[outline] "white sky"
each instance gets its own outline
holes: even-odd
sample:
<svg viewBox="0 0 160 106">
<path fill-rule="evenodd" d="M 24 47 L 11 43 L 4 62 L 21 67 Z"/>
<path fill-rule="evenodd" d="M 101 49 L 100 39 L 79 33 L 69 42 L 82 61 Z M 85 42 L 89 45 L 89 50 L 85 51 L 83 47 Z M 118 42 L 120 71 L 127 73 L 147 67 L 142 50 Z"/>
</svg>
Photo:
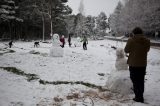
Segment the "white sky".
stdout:
<svg viewBox="0 0 160 106">
<path fill-rule="evenodd" d="M 84 1 L 83 5 L 84 3 L 85 15 L 87 15 L 98 16 L 102 11 L 106 13 L 107 16 L 113 12 L 115 7 L 117 4 L 119 0 L 82 0 Z M 80 3 L 81 0 L 68 0 L 68 3 L 67 4 L 72 8 L 73 12 L 71 13 L 76 14 L 78 13 L 78 10 Z"/>
</svg>

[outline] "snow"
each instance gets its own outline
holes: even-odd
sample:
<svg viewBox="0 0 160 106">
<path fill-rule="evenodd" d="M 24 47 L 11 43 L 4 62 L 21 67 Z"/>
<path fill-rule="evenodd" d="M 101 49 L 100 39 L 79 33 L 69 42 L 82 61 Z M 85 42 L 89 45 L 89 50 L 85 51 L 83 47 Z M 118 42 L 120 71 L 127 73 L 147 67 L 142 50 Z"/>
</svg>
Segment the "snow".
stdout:
<svg viewBox="0 0 160 106">
<path fill-rule="evenodd" d="M 0 42 L 0 67 L 14 67 L 23 71 L 26 73 L 29 73 L 38 75 L 40 79 L 47 81 L 82 81 L 97 85 L 106 88 L 106 84 L 109 80 L 112 82 L 116 81 L 119 77 L 121 79 L 128 78 L 129 81 L 129 71 L 125 70 L 121 71 L 117 71 L 115 67 L 116 59 L 116 50 L 110 47 L 113 46 L 124 48 L 125 43 L 108 40 L 102 40 L 98 41 L 89 41 L 88 50 L 84 51 L 82 47 L 68 47 L 68 45 L 65 45 L 63 57 L 50 57 L 50 49 L 53 45 L 49 43 L 40 43 L 40 48 L 34 48 L 34 42 L 15 42 L 13 48 L 9 48 L 5 49 L 7 42 Z M 101 92 L 97 89 L 89 87 L 83 85 L 71 84 L 64 84 L 56 85 L 48 84 L 44 85 L 39 83 L 39 80 L 34 80 L 29 82 L 26 77 L 9 72 L 8 72 L 2 68 L 0 68 L 0 106 L 52 106 L 56 105 L 65 106 L 70 106 L 76 104 L 75 106 L 85 106 L 83 105 L 91 106 L 94 102 L 94 106 L 160 106 L 160 76 L 159 78 L 160 72 L 160 50 L 152 48 L 151 49 L 148 56 L 148 60 L 147 73 L 145 83 L 145 90 L 144 95 L 145 103 L 138 103 L 133 101 L 134 94 L 129 92 L 125 92 L 125 95 L 122 95 L 124 91 L 117 93 L 109 91 Z M 74 93 L 79 94 L 79 98 L 75 99 L 66 99 L 67 96 Z M 127 89 L 127 86 L 129 87 L 130 82 L 127 82 L 119 81 L 122 85 L 114 85 L 122 88 L 125 84 L 126 86 L 124 89 Z M 55 102 L 55 98 L 61 98 L 64 100 L 60 102 Z M 10 50 L 16 51 L 12 53 L 6 52 Z M 86 96 L 86 92 L 90 92 L 90 96 Z M 119 76 L 115 80 L 114 76 Z M 111 84 L 117 84 L 116 82 Z M 103 74 L 105 75 L 100 75 L 100 73 Z M 33 53 L 37 52 L 37 54 Z"/>
</svg>

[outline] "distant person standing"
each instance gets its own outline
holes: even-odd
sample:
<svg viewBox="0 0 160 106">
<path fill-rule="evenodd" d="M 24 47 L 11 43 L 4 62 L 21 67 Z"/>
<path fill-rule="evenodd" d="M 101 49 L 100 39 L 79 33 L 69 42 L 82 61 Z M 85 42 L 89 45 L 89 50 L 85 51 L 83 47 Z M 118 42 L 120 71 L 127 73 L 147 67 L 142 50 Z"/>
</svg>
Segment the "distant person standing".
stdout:
<svg viewBox="0 0 160 106">
<path fill-rule="evenodd" d="M 71 34 L 69 34 L 68 39 L 68 43 L 70 48 L 72 44 L 71 43 Z"/>
<path fill-rule="evenodd" d="M 86 36 L 83 36 L 82 43 L 83 41 L 83 49 L 86 50 L 87 50 L 87 48 L 88 40 Z"/>
<path fill-rule="evenodd" d="M 141 28 L 137 27 L 132 31 L 134 35 L 134 36 L 128 39 L 128 40 L 125 47 L 124 51 L 127 53 L 129 53 L 128 61 L 127 62 L 129 66 L 130 76 L 131 80 L 133 84 L 133 89 L 135 94 L 135 98 L 132 99 L 137 102 L 142 102 L 143 104 L 144 100 L 143 96 L 144 90 L 144 81 L 146 72 L 147 60 L 147 54 L 150 49 L 150 40 L 146 38 L 143 34 L 143 32 Z"/>
<path fill-rule="evenodd" d="M 61 44 L 62 42 L 61 47 L 64 48 L 65 43 L 65 39 L 63 34 L 60 39 Z"/>
</svg>

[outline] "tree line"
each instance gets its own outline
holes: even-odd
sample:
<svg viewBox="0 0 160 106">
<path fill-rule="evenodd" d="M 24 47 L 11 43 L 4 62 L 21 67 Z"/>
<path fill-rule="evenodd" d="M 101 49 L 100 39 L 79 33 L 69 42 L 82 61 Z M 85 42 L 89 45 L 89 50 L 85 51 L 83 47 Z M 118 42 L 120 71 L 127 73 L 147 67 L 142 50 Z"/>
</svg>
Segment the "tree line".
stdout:
<svg viewBox="0 0 160 106">
<path fill-rule="evenodd" d="M 124 3 L 119 2 L 113 13 L 108 18 L 104 12 L 102 12 L 97 16 L 86 16 L 81 13 L 75 15 L 71 15 L 72 9 L 66 4 L 69 0 L 0 0 L 0 39 L 19 39 L 24 40 L 39 39 L 43 39 L 43 41 L 46 39 L 50 39 L 50 34 L 57 33 L 66 37 L 70 34 L 75 37 L 85 35 L 91 37 L 95 39 L 107 35 L 106 30 L 111 29 L 111 32 L 119 36 L 123 35 L 126 33 L 130 33 L 133 28 L 137 26 L 141 27 L 147 35 L 152 36 L 155 31 L 160 31 L 160 0 L 124 0 Z"/>
<path fill-rule="evenodd" d="M 83 14 L 79 13 L 76 15 L 70 15 L 64 20 L 66 20 L 68 33 L 74 35 L 75 37 L 79 36 L 83 36 L 84 35 L 94 39 L 96 39 L 100 37 L 104 37 L 106 34 L 106 29 L 107 31 L 109 27 L 108 23 L 108 19 L 105 13 L 103 12 L 101 12 L 98 16 L 94 17 L 96 16 L 87 15 L 89 16 L 84 16 Z"/>
<path fill-rule="evenodd" d="M 45 39 L 50 38 L 50 33 L 58 33 L 63 34 L 67 32 L 66 28 L 66 24 L 64 20 L 64 17 L 69 14 L 71 14 L 72 10 L 67 4 L 66 6 L 67 0 L 1 0 L 0 3 L 0 38 L 3 39 L 24 39 L 22 40 L 31 39 Z"/>
<path fill-rule="evenodd" d="M 111 31 L 117 35 L 117 36 L 120 35 L 127 33 L 130 33 L 133 28 L 137 26 L 141 27 L 144 31 L 146 35 L 151 36 L 153 36 L 156 31 L 160 31 L 160 0 L 125 0 L 125 1 L 124 5 L 120 0 L 119 2 L 113 13 L 112 13 L 109 18 L 109 22 L 110 28 L 113 30 Z"/>
<path fill-rule="evenodd" d="M 108 27 L 107 17 L 104 12 L 101 12 L 98 17 L 89 16 L 85 16 L 80 13 L 76 15 L 71 15 L 72 11 L 72 9 L 67 5 L 65 4 L 69 1 L 65 0 L 1 0 L 0 3 L 0 39 L 18 39 L 20 40 L 43 39 L 43 41 L 46 39 L 50 39 L 50 34 L 59 33 L 57 34 L 68 36 L 68 34 L 71 34 L 76 37 L 79 36 L 84 35 L 84 34 L 88 36 L 103 36 L 106 34 L 106 30 L 109 26 Z"/>
</svg>

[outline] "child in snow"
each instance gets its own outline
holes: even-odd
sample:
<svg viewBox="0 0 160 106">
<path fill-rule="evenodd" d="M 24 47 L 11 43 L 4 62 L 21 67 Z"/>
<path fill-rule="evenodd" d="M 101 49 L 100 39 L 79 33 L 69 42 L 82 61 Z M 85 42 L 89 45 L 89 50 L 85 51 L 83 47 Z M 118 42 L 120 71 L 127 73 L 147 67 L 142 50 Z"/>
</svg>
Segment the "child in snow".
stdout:
<svg viewBox="0 0 160 106">
<path fill-rule="evenodd" d="M 64 48 L 65 43 L 65 39 L 63 34 L 61 38 L 60 39 L 61 44 L 62 43 L 61 47 Z"/>
<path fill-rule="evenodd" d="M 13 44 L 13 41 L 10 41 L 9 44 L 9 48 L 11 48 Z"/>
</svg>

